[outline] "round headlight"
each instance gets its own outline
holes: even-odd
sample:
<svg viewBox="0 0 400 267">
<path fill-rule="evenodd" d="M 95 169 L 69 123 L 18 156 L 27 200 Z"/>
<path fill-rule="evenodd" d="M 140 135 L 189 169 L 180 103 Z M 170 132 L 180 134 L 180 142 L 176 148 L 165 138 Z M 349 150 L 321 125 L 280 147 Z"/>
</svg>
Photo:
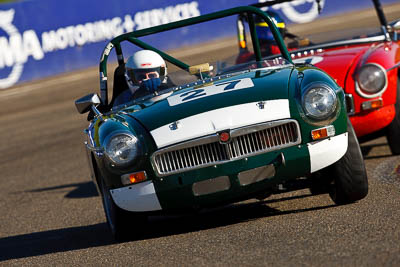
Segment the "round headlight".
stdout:
<svg viewBox="0 0 400 267">
<path fill-rule="evenodd" d="M 112 136 L 106 143 L 105 152 L 108 157 L 111 161 L 117 165 L 123 165 L 132 161 L 135 159 L 138 153 L 138 140 L 135 136 L 128 134 L 123 133 L 119 133 Z"/>
<path fill-rule="evenodd" d="M 362 96 L 373 97 L 382 92 L 387 86 L 387 80 L 386 71 L 379 65 L 370 63 L 361 67 L 356 76 L 358 88 L 360 89 L 359 92 Z"/>
<path fill-rule="evenodd" d="M 336 108 L 337 99 L 336 94 L 332 88 L 325 84 L 313 84 L 307 89 L 303 95 L 302 100 L 303 107 L 307 116 L 316 119 L 320 120 L 325 119 L 332 115 Z"/>
</svg>

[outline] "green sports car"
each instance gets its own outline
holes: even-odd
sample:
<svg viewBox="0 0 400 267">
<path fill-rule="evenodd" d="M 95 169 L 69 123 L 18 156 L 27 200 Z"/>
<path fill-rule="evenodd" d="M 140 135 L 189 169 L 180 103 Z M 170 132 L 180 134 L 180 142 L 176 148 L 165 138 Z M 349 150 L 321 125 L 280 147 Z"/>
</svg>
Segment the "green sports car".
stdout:
<svg viewBox="0 0 400 267">
<path fill-rule="evenodd" d="M 312 193 L 328 193 L 336 204 L 352 203 L 365 197 L 368 192 L 368 182 L 365 167 L 359 145 L 347 116 L 344 92 L 331 77 L 319 69 L 309 64 L 294 64 L 275 25 L 264 12 L 254 7 L 247 6 L 234 8 L 120 35 L 109 42 L 101 55 L 100 70 L 100 95 L 91 94 L 75 101 L 79 113 L 88 113 L 90 123 L 85 132 L 87 136 L 86 147 L 92 177 L 102 198 L 107 221 L 115 238 L 121 240 L 141 232 L 149 215 L 193 210 L 227 204 L 254 198 L 263 199 L 273 194 L 309 187 Z M 238 14 L 247 14 L 249 23 L 251 41 L 255 56 L 255 61 L 237 65 L 224 62 L 197 64 L 187 64 L 138 38 L 174 30 L 233 16 L 235 19 Z M 122 105 L 112 105 L 116 97 L 127 87 L 124 75 L 125 60 L 122 53 L 123 43 L 154 51 L 176 69 L 169 74 L 175 84 L 160 91 L 151 92 Z M 271 28 L 281 53 L 274 58 L 262 59 L 253 17 L 260 16 Z M 112 97 L 108 102 L 107 59 L 114 48 L 119 63 L 114 73 Z"/>
</svg>

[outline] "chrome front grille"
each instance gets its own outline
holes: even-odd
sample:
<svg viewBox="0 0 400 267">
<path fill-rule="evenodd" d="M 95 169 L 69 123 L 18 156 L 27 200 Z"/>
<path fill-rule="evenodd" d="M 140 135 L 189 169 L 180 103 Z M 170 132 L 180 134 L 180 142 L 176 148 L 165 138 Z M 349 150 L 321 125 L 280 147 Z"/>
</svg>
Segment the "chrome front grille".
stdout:
<svg viewBox="0 0 400 267">
<path fill-rule="evenodd" d="M 152 157 L 152 161 L 154 168 L 159 176 L 163 176 L 190 170 L 223 163 L 229 161 L 259 154 L 295 145 L 301 143 L 301 137 L 298 123 L 294 120 L 284 120 L 254 125 L 231 130 L 231 140 L 227 143 L 220 143 L 218 134 L 208 136 L 169 147 L 155 152 Z"/>
</svg>

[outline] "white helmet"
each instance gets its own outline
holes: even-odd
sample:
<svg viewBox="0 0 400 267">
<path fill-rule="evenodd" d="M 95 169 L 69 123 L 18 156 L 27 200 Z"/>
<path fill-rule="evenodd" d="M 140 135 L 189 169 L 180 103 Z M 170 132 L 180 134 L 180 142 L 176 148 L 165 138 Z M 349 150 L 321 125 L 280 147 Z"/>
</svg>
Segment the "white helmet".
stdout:
<svg viewBox="0 0 400 267">
<path fill-rule="evenodd" d="M 125 65 L 125 77 L 129 85 L 132 86 L 140 84 L 144 80 L 151 78 L 155 78 L 159 77 L 163 83 L 167 74 L 167 70 L 165 62 L 161 56 L 157 53 L 151 50 L 142 50 L 135 53 L 129 57 Z"/>
</svg>

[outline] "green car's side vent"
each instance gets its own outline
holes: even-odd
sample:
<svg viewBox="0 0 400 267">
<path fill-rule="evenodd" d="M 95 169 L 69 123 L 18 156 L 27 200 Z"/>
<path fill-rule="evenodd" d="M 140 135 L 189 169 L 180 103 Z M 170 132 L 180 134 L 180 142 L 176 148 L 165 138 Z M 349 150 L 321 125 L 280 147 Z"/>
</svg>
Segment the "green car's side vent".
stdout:
<svg viewBox="0 0 400 267">
<path fill-rule="evenodd" d="M 192 140 L 188 142 L 157 151 L 152 157 L 152 162 L 155 170 L 158 176 L 163 176 L 173 174 L 223 163 L 230 161 L 276 150 L 295 145 L 301 143 L 301 137 L 299 125 L 296 120 L 284 120 L 254 125 L 238 129 L 231 130 L 231 139 L 227 142 L 221 142 L 218 135 L 210 136 L 196 140 Z M 205 143 L 204 139 L 210 141 Z"/>
</svg>

